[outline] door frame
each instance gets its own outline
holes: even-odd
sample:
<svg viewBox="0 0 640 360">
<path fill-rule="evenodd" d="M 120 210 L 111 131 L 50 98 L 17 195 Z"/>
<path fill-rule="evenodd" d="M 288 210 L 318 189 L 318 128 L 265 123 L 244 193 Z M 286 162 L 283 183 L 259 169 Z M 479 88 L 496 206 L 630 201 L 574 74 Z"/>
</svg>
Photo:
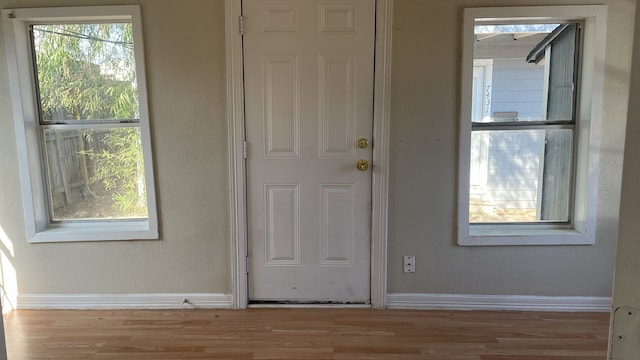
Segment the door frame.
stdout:
<svg viewBox="0 0 640 360">
<path fill-rule="evenodd" d="M 245 131 L 243 61 L 243 47 L 241 29 L 242 0 L 225 0 L 225 24 L 227 93 L 228 147 L 229 158 L 231 281 L 232 307 L 236 309 L 246 308 L 249 302 L 247 264 L 248 247 L 246 178 L 245 155 Z M 371 306 L 377 308 L 384 308 L 386 304 L 388 204 L 389 170 L 390 87 L 391 69 L 392 14 L 393 0 L 371 0 L 376 2 L 375 36 L 374 73 L 373 144 L 372 185 L 370 278 Z"/>
</svg>

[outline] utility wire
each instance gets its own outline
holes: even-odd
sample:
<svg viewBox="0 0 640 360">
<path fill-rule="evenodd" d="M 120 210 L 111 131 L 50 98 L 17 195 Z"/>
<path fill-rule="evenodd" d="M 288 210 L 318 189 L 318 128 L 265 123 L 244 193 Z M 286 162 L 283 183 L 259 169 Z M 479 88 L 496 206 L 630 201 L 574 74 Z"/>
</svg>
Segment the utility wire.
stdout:
<svg viewBox="0 0 640 360">
<path fill-rule="evenodd" d="M 63 36 L 81 39 L 96 41 L 109 43 L 122 46 L 133 50 L 133 43 L 129 42 L 112 40 L 105 39 L 92 36 L 80 33 L 67 30 L 63 32 L 53 30 L 49 30 L 33 27 L 32 28 L 33 30 L 45 33 L 49 33 L 58 35 Z"/>
</svg>

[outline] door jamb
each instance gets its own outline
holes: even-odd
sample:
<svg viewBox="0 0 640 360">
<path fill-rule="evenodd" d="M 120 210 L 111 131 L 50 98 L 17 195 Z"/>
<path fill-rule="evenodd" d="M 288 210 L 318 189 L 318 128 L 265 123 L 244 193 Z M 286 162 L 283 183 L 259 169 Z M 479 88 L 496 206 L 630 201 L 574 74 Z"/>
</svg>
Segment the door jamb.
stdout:
<svg viewBox="0 0 640 360">
<path fill-rule="evenodd" d="M 248 307 L 247 245 L 246 174 L 244 150 L 245 131 L 243 64 L 243 54 L 240 18 L 242 14 L 241 0 L 225 0 L 225 27 L 227 79 L 227 115 L 229 167 L 230 209 L 230 228 L 232 308 L 241 309 Z M 375 75 L 374 82 L 372 196 L 371 227 L 371 287 L 371 306 L 377 308 L 384 308 L 386 304 L 388 201 L 389 165 L 390 94 L 391 66 L 392 14 L 393 0 L 376 0 Z"/>
</svg>

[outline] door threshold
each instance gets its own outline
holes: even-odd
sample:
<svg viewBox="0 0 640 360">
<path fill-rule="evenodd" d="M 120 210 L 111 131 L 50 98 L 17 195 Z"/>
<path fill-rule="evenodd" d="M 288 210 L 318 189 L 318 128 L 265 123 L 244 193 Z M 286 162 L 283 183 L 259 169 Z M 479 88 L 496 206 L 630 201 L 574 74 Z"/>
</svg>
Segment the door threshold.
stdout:
<svg viewBox="0 0 640 360">
<path fill-rule="evenodd" d="M 251 308 L 371 308 L 371 304 L 362 302 L 347 302 L 325 301 L 294 301 L 288 300 L 284 301 L 280 300 L 254 300 L 249 302 L 248 307 Z"/>
</svg>

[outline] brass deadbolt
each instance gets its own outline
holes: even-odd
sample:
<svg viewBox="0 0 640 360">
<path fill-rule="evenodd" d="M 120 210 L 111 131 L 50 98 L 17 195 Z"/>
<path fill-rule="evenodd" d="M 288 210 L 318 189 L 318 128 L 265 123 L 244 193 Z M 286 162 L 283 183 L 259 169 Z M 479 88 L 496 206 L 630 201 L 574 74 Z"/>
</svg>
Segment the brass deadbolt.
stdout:
<svg viewBox="0 0 640 360">
<path fill-rule="evenodd" d="M 360 149 L 364 149 L 368 147 L 369 145 L 369 140 L 365 138 L 361 138 L 357 140 L 357 145 Z"/>
</svg>

